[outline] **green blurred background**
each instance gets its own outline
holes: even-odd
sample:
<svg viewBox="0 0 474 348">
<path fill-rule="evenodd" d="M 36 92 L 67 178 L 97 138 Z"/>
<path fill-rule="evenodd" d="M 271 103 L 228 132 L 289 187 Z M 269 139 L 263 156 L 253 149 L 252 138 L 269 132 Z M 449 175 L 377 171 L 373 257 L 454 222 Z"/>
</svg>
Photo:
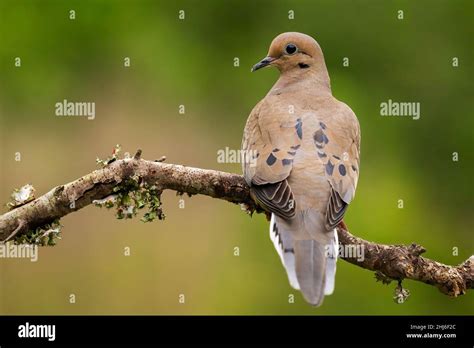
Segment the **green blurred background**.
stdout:
<svg viewBox="0 0 474 348">
<path fill-rule="evenodd" d="M 217 150 L 226 148 L 239 149 L 246 116 L 277 79 L 277 70 L 267 69 L 251 75 L 250 67 L 265 55 L 272 37 L 284 31 L 300 31 L 314 36 L 323 48 L 335 96 L 349 105 L 358 116 L 362 128 L 361 173 L 357 194 L 344 219 L 354 234 L 379 243 L 420 243 L 428 249 L 426 256 L 448 264 L 459 264 L 474 252 L 472 201 L 473 145 L 472 79 L 473 75 L 473 1 L 71 1 L 0 1 L 0 124 L 1 148 L 0 194 L 2 205 L 8 201 L 11 189 L 32 182 L 40 195 L 54 186 L 68 182 L 95 169 L 95 157 L 107 157 L 117 142 L 130 153 L 141 147 L 147 160 L 166 155 L 168 162 L 240 173 L 240 164 L 217 164 Z M 335 293 L 317 310 L 306 304 L 298 292 L 290 288 L 282 265 L 268 237 L 268 225 L 263 215 L 248 217 L 237 206 L 203 196 L 185 197 L 185 208 L 180 210 L 175 192 L 164 193 L 165 222 L 145 224 L 137 220 L 117 221 L 113 213 L 91 206 L 62 219 L 63 237 L 56 247 L 40 248 L 39 261 L 0 259 L 0 314 L 432 314 L 473 314 L 474 302 L 472 292 L 454 300 L 440 293 L 436 288 L 411 281 L 403 282 L 413 295 L 401 306 L 392 302 L 394 284 L 387 286 L 375 282 L 373 273 L 339 261 Z M 380 103 L 388 100 L 421 102 L 421 119 L 380 117 Z M 85 117 L 55 117 L 55 103 L 63 100 L 96 102 L 96 119 L 89 122 Z M 124 57 L 131 57 L 131 68 L 123 67 Z M 21 57 L 22 67 L 14 67 L 14 57 Z M 178 294 L 185 294 L 186 304 L 178 303 Z M 76 20 L 69 20 L 69 10 L 76 10 Z M 185 20 L 178 20 L 178 10 L 185 10 Z M 452 67 L 452 57 L 459 57 L 459 67 Z M 185 104 L 185 115 L 178 114 L 178 105 Z M 459 162 L 452 162 L 452 152 L 459 152 Z M 76 304 L 69 304 L 69 294 L 76 294 Z M 343 57 L 350 58 L 350 67 L 343 67 Z M 288 303 L 288 294 L 295 294 L 295 304 Z M 397 209 L 398 199 L 404 199 L 404 209 Z M 124 256 L 124 247 L 131 247 L 131 256 Z M 404 10 L 404 20 L 396 19 L 399 10 Z M 21 162 L 15 162 L 15 152 L 21 152 Z M 240 256 L 233 256 L 234 247 L 240 247 Z M 294 10 L 295 20 L 288 20 L 289 11 Z M 234 67 L 234 57 L 240 58 L 240 67 Z M 453 247 L 459 248 L 459 255 L 453 255 Z"/>
</svg>

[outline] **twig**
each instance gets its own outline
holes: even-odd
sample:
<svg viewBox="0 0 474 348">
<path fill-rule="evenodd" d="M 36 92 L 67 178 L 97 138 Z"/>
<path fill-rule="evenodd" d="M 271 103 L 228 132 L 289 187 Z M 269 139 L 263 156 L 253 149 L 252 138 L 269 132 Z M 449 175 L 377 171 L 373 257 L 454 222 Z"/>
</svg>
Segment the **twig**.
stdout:
<svg viewBox="0 0 474 348">
<path fill-rule="evenodd" d="M 25 223 L 24 220 L 20 219 L 18 221 L 18 225 L 14 231 L 4 240 L 1 242 L 4 244 L 8 242 L 10 240 L 16 235 L 25 227 Z"/>
</svg>

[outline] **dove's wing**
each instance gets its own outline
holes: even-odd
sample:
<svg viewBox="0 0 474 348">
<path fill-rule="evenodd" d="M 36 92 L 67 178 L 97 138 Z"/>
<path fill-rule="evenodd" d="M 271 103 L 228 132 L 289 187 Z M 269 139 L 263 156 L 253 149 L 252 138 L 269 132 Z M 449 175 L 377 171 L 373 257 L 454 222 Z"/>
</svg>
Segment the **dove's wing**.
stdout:
<svg viewBox="0 0 474 348">
<path fill-rule="evenodd" d="M 293 159 L 301 146 L 302 130 L 302 124 L 300 119 L 295 120 L 294 116 L 282 113 L 277 106 L 264 100 L 255 107 L 248 120 L 245 128 L 242 148 L 244 152 L 243 170 L 245 179 L 251 187 L 251 192 L 259 203 L 267 210 L 283 218 L 291 218 L 295 213 L 295 204 L 292 192 L 287 180 L 293 167 Z"/>
<path fill-rule="evenodd" d="M 315 132 L 313 137 L 316 148 L 317 156 L 324 166 L 326 176 L 331 186 L 331 194 L 326 213 L 326 227 L 328 231 L 337 226 L 342 219 L 348 205 L 352 200 L 355 194 L 359 173 L 359 164 L 360 130 L 358 120 L 350 108 L 342 103 L 336 114 L 325 122 L 319 122 L 319 127 Z"/>
</svg>

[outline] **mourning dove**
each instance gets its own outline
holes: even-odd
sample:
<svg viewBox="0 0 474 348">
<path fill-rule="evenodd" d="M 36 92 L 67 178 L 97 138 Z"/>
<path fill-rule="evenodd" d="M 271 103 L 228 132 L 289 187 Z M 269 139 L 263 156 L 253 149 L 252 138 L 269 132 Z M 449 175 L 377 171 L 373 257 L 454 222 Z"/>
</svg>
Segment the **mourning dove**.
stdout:
<svg viewBox="0 0 474 348">
<path fill-rule="evenodd" d="M 267 57 L 253 67 L 252 72 L 267 66 L 275 66 L 280 72 L 280 77 L 268 93 L 253 109 L 246 123 L 242 145 L 244 155 L 243 167 L 244 177 L 250 188 L 252 197 L 263 209 L 271 214 L 270 235 L 288 275 L 290 286 L 301 291 L 306 301 L 315 306 L 320 306 L 325 295 L 331 294 L 334 289 L 338 244 L 336 227 L 341 221 L 348 205 L 353 199 L 358 181 L 359 165 L 360 130 L 357 118 L 349 107 L 332 96 L 329 77 L 321 48 L 313 38 L 301 33 L 291 32 L 281 34 L 272 41 Z"/>
</svg>

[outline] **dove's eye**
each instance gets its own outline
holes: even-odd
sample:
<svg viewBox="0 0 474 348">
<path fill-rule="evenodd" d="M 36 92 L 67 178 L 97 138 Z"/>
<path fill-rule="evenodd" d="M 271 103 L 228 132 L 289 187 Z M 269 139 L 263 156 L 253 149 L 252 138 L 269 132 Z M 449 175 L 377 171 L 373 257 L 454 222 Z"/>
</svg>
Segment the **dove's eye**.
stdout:
<svg viewBox="0 0 474 348">
<path fill-rule="evenodd" d="M 291 55 L 297 52 L 297 47 L 295 45 L 290 43 L 291 44 L 288 44 L 285 48 L 286 53 L 289 55 Z"/>
</svg>

